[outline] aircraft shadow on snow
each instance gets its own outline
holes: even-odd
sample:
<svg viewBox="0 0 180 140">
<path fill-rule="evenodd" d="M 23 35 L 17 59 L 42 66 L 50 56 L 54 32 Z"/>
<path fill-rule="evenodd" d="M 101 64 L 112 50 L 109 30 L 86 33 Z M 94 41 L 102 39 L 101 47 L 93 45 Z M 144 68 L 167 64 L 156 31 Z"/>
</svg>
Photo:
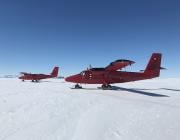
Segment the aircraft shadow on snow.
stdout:
<svg viewBox="0 0 180 140">
<path fill-rule="evenodd" d="M 155 93 L 143 91 L 140 90 L 155 90 L 153 89 L 140 89 L 126 88 L 122 87 L 112 86 L 112 88 L 110 89 L 105 89 L 107 90 L 122 91 L 127 91 L 133 93 L 144 95 L 154 97 L 168 97 L 170 96 L 166 95 Z M 100 87 L 96 88 L 84 88 L 82 89 L 89 90 L 95 90 L 99 89 L 102 90 L 102 88 Z M 160 90 L 159 88 L 158 90 Z"/>
<path fill-rule="evenodd" d="M 166 88 L 162 88 L 160 89 L 166 90 L 178 92 L 179 91 L 180 93 L 180 90 L 178 89 L 172 89 Z"/>
<path fill-rule="evenodd" d="M 58 81 L 51 81 L 45 80 L 47 81 L 41 81 L 33 82 L 25 81 L 23 82 L 32 83 L 36 83 L 34 84 L 39 83 L 64 83 L 66 82 Z"/>
<path fill-rule="evenodd" d="M 138 90 L 146 90 L 144 91 L 149 90 L 165 90 L 177 92 L 180 92 L 180 89 L 176 89 L 164 88 L 159 88 L 155 89 L 137 89 Z M 136 89 L 135 89 L 135 90 L 136 90 Z"/>
<path fill-rule="evenodd" d="M 23 81 L 25 83 L 51 83 L 53 81 L 39 81 L 35 82 Z"/>
<path fill-rule="evenodd" d="M 140 91 L 143 89 L 136 89 L 130 88 L 126 88 L 114 86 L 113 85 L 111 90 L 118 90 L 127 91 L 133 93 L 140 94 L 148 96 L 157 97 L 169 97 L 169 96 L 161 94 L 153 93 L 152 92 Z"/>
</svg>

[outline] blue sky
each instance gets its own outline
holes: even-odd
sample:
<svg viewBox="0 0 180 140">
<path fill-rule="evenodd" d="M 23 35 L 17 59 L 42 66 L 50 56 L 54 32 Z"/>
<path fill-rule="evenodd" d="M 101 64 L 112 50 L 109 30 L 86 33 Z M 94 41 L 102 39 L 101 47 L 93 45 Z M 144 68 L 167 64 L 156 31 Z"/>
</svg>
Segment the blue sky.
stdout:
<svg viewBox="0 0 180 140">
<path fill-rule="evenodd" d="M 152 52 L 159 52 L 163 53 L 163 61 L 162 65 L 169 70 L 162 71 L 162 77 L 179 77 L 180 59 L 180 7 L 179 9 L 180 3 L 178 0 L 0 0 L 0 74 L 17 74 L 22 71 L 33 72 L 41 72 L 48 73 L 54 65 L 60 66 L 61 74 L 65 76 L 79 72 L 86 68 L 90 64 L 95 67 L 102 67 L 108 65 L 110 62 L 120 58 L 129 59 L 136 61 L 136 65 L 132 66 L 131 70 L 139 70 L 144 69 Z"/>
</svg>

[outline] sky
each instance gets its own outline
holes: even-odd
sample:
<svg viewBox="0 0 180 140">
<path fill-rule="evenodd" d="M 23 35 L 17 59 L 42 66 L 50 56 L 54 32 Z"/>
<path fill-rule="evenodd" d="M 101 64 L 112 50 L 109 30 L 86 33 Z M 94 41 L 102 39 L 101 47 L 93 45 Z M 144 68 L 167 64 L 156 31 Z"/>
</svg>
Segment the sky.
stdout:
<svg viewBox="0 0 180 140">
<path fill-rule="evenodd" d="M 162 66 L 168 69 L 162 72 L 162 77 L 180 77 L 180 61 L 180 7 L 180 1 L 176 0 L 0 0 L 0 75 L 5 74 L 17 74 L 22 71 L 38 73 L 50 73 L 53 66 L 59 66 L 61 75 L 66 76 L 77 73 L 87 68 L 90 64 L 94 67 L 105 67 L 111 62 L 117 59 L 129 59 L 137 62 L 132 67 L 127 69 L 132 71 L 136 71 L 144 69 L 150 57 L 153 52 L 158 52 L 163 54 Z"/>
</svg>

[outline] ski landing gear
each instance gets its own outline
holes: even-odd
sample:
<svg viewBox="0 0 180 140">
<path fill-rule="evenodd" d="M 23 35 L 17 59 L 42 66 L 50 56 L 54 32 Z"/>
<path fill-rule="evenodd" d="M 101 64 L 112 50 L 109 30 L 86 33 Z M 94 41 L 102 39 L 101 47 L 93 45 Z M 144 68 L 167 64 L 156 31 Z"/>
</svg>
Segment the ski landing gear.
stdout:
<svg viewBox="0 0 180 140">
<path fill-rule="evenodd" d="M 70 89 L 83 89 L 81 85 L 77 84 L 75 86 Z"/>
<path fill-rule="evenodd" d="M 83 87 L 78 84 L 76 84 L 74 88 L 77 89 L 83 89 L 81 88 Z"/>
<path fill-rule="evenodd" d="M 32 80 L 32 82 L 36 82 L 36 83 L 40 81 L 38 80 Z"/>
<path fill-rule="evenodd" d="M 112 86 L 108 84 L 104 84 L 100 87 L 104 90 L 108 90 L 112 89 Z"/>
</svg>

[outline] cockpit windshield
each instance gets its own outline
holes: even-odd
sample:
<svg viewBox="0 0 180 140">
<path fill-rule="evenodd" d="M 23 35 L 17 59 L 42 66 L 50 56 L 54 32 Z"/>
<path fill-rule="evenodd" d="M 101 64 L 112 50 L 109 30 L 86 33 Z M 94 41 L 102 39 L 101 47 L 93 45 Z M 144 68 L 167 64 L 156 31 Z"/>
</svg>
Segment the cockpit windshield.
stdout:
<svg viewBox="0 0 180 140">
<path fill-rule="evenodd" d="M 85 71 L 83 71 L 80 73 L 83 77 L 85 75 Z"/>
</svg>

